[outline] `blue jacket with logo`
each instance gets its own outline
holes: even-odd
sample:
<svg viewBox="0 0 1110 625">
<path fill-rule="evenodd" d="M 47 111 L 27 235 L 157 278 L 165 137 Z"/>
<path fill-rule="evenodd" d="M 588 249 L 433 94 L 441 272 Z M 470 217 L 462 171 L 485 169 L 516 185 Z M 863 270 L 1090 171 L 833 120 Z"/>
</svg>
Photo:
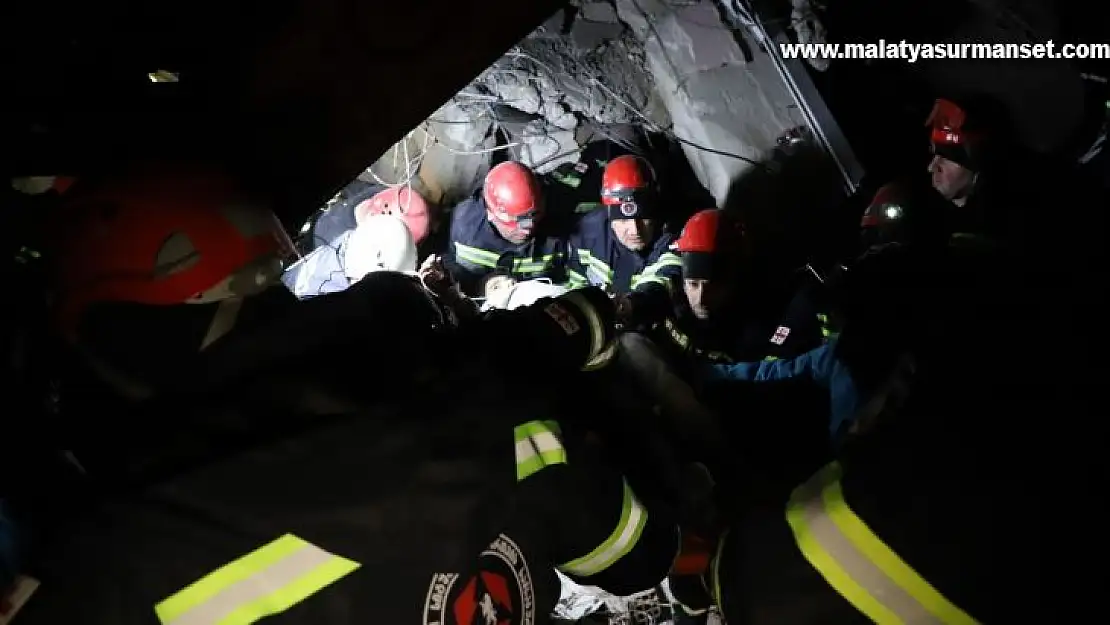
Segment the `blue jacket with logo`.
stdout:
<svg viewBox="0 0 1110 625">
<path fill-rule="evenodd" d="M 541 225 L 534 238 L 518 245 L 505 240 L 488 220 L 485 202 L 479 195 L 466 200 L 454 207 L 450 231 L 450 244 L 444 255 L 445 266 L 467 295 L 478 296 L 482 280 L 493 273 L 504 273 L 518 280 L 546 278 L 557 284 L 566 284 L 577 287 L 585 283 L 572 281 L 568 269 L 568 246 L 565 238 L 555 236 Z"/>
<path fill-rule="evenodd" d="M 574 277 L 613 294 L 640 293 L 649 294 L 654 292 L 665 307 L 673 292 L 681 292 L 682 267 L 680 257 L 669 249 L 676 239 L 672 233 L 662 232 L 644 253 L 632 251 L 619 242 L 610 225 L 607 212 L 602 208 L 584 214 L 570 238 L 571 260 L 569 267 Z"/>
<path fill-rule="evenodd" d="M 708 364 L 703 367 L 706 377 L 712 380 L 727 381 L 761 382 L 808 378 L 829 392 L 830 400 L 829 433 L 834 439 L 845 425 L 856 415 L 861 403 L 860 392 L 848 369 L 835 355 L 836 337 L 834 336 L 826 343 L 795 358 L 790 359 L 730 364 Z"/>
</svg>

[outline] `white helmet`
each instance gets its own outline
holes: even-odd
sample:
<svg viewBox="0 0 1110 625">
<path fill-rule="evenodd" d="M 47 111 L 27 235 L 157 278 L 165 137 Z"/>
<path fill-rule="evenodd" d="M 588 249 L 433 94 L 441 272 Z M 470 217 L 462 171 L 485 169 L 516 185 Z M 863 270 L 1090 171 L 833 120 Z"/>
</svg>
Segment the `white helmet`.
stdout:
<svg viewBox="0 0 1110 625">
<path fill-rule="evenodd" d="M 355 282 L 371 272 L 378 271 L 393 271 L 409 273 L 415 273 L 418 265 L 418 253 L 413 235 L 405 223 L 399 218 L 389 214 L 370 215 L 350 233 L 341 253 L 344 272 L 351 282 Z"/>
</svg>

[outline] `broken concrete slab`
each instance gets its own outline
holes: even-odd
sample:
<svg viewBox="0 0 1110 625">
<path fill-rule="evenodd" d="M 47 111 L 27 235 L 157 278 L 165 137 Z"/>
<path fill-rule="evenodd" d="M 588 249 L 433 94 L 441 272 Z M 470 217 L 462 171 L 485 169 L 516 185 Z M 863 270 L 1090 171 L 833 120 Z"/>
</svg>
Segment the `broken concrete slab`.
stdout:
<svg viewBox="0 0 1110 625">
<path fill-rule="evenodd" d="M 574 130 L 578 125 L 578 118 L 572 113 L 567 108 L 562 102 L 545 102 L 544 117 L 554 126 L 562 130 Z"/>
<path fill-rule="evenodd" d="M 492 131 L 493 120 L 484 107 L 480 106 L 465 106 L 450 101 L 429 118 L 430 129 L 437 139 L 458 150 L 471 150 L 483 144 Z"/>
<path fill-rule="evenodd" d="M 756 161 L 772 153 L 782 132 L 798 124 L 790 115 L 793 98 L 783 84 L 770 59 L 760 51 L 747 63 L 734 33 L 721 19 L 715 4 L 708 0 L 678 9 L 659 0 L 617 0 L 616 7 L 621 18 L 643 42 L 648 67 L 652 74 L 660 97 L 669 111 L 675 134 L 686 141 L 683 148 L 696 176 L 722 206 L 734 181 L 756 166 L 744 159 Z M 690 143 L 741 157 L 729 156 L 693 147 Z"/>
<path fill-rule="evenodd" d="M 596 1 L 587 2 L 582 5 L 579 10 L 579 19 L 602 23 L 617 24 L 620 22 L 615 6 L 609 0 L 594 0 Z"/>
<path fill-rule="evenodd" d="M 606 23 L 594 22 L 580 19 L 575 21 L 570 32 L 570 38 L 575 47 L 583 51 L 591 51 L 596 49 L 604 43 L 616 39 L 624 28 L 618 23 Z"/>
<path fill-rule="evenodd" d="M 540 173 L 548 173 L 564 163 L 572 163 L 577 162 L 581 154 L 581 148 L 576 141 L 575 131 L 553 131 L 548 127 L 541 120 L 526 126 L 520 136 L 512 138 L 521 143 L 520 150 L 520 160 Z"/>
</svg>

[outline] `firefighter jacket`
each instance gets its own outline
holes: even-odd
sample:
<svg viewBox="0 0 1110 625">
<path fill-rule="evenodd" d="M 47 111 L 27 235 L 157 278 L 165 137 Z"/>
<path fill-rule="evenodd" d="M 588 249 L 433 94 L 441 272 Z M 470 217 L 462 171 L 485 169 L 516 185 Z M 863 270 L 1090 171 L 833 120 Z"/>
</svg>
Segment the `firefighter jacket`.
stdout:
<svg viewBox="0 0 1110 625">
<path fill-rule="evenodd" d="M 493 225 L 488 221 L 485 202 L 479 194 L 456 205 L 453 211 L 450 232 L 450 245 L 444 256 L 444 264 L 465 293 L 472 296 L 479 296 L 482 280 L 492 274 L 503 273 L 520 281 L 546 277 L 556 284 L 582 285 L 572 282 L 568 270 L 568 246 L 564 237 L 558 237 L 541 223 L 535 237 L 521 244 L 512 243 L 502 238 Z"/>
<path fill-rule="evenodd" d="M 774 358 L 788 359 L 797 357 L 810 351 L 827 342 L 834 333 L 828 315 L 828 309 L 824 304 L 821 284 L 807 284 L 798 289 L 786 307 L 782 319 L 770 337 L 771 346 L 768 355 Z"/>
<path fill-rule="evenodd" d="M 683 295 L 678 295 L 673 314 L 657 325 L 653 333 L 656 339 L 674 350 L 694 356 L 697 361 L 717 363 L 750 362 L 794 358 L 825 343 L 835 334 L 816 287 L 809 286 L 799 289 L 785 307 L 776 311 L 773 297 L 766 298 L 745 312 L 725 313 L 713 320 L 703 321 L 693 317 Z"/>
<path fill-rule="evenodd" d="M 570 271 L 573 278 L 601 288 L 612 294 L 635 293 L 637 307 L 644 311 L 655 311 L 655 315 L 648 314 L 649 318 L 661 318 L 668 312 L 673 295 L 681 293 L 682 266 L 680 256 L 669 249 L 676 237 L 667 232 L 661 232 L 644 253 L 634 252 L 621 244 L 610 226 L 607 210 L 593 210 L 583 215 L 570 239 L 571 258 Z"/>
<path fill-rule="evenodd" d="M 305 318 L 276 324 L 277 337 L 227 346 L 219 355 L 265 357 L 250 367 L 213 363 L 195 381 L 200 388 L 216 388 L 200 397 L 177 396 L 117 419 L 129 436 L 87 464 L 116 494 L 74 522 L 62 539 L 42 555 L 31 573 L 43 583 L 19 615 L 21 625 L 74 622 L 96 625 L 224 623 L 229 625 L 351 623 L 541 623 L 560 595 L 553 568 L 585 583 L 610 586 L 621 595 L 653 584 L 665 574 L 678 546 L 674 523 L 644 506 L 618 472 L 604 468 L 561 427 L 559 404 L 533 367 L 526 376 L 497 349 L 520 341 L 552 357 L 544 363 L 581 363 L 603 347 L 605 295 L 588 290 L 514 311 L 502 311 L 469 327 L 428 333 L 440 313 L 414 310 L 429 298 L 406 276 L 381 272 L 367 277 L 346 291 L 301 302 Z M 317 332 L 293 332 L 305 319 Z M 384 302 L 406 310 L 379 311 Z"/>
<path fill-rule="evenodd" d="M 1035 259 L 1018 267 L 996 266 L 984 275 L 968 277 L 976 268 L 959 263 L 928 287 L 919 299 L 934 306 L 917 330 L 929 337 L 913 347 L 916 363 L 906 380 L 897 372 L 887 381 L 884 405 L 860 421 L 835 458 L 794 489 L 783 508 L 753 511 L 721 540 L 710 584 L 728 622 L 817 624 L 878 623 L 969 625 L 978 623 L 1081 622 L 1101 594 L 1085 598 L 1088 587 L 1080 575 L 1053 582 L 1064 562 L 1052 554 L 1075 553 L 1094 548 L 1085 533 L 1072 531 L 1074 502 L 1087 498 L 1101 441 L 1088 443 L 1095 388 L 1073 378 L 1075 369 L 1029 367 L 1027 362 L 1058 358 L 1078 363 L 1082 348 L 1059 341 L 1055 329 L 1083 308 L 1057 299 L 1044 308 L 1028 306 L 1031 296 L 1049 298 L 1055 285 L 1034 286 Z M 1067 427 L 1009 428 L 1016 415 L 1069 414 Z M 1029 465 L 1036 487 L 1013 473 Z M 848 325 L 839 341 L 850 339 Z"/>
</svg>

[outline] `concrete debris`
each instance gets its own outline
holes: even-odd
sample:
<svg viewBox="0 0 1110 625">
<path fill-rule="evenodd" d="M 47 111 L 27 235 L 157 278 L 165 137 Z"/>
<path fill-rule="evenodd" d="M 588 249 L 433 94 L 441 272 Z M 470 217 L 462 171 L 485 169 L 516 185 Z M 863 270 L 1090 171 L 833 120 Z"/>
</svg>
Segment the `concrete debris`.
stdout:
<svg viewBox="0 0 1110 625">
<path fill-rule="evenodd" d="M 487 90 L 498 98 L 500 102 L 508 105 L 518 110 L 531 114 L 539 114 L 543 107 L 543 98 L 537 89 L 532 84 L 532 79 L 529 72 L 507 66 L 506 68 L 493 68 L 486 73 L 487 79 L 483 83 Z"/>
<path fill-rule="evenodd" d="M 581 154 L 581 149 L 575 138 L 574 131 L 552 130 L 544 120 L 537 120 L 525 126 L 517 140 L 520 142 L 520 160 L 542 174 L 553 170 L 561 164 L 577 162 Z"/>
<path fill-rule="evenodd" d="M 594 50 L 606 42 L 617 38 L 623 29 L 622 25 L 618 23 L 609 23 L 595 22 L 583 19 L 575 20 L 570 32 L 571 43 L 581 51 L 585 52 Z"/>
<path fill-rule="evenodd" d="M 798 42 L 804 44 L 826 44 L 826 30 L 818 15 L 817 10 L 812 0 L 791 0 L 792 7 L 791 16 L 791 26 L 796 33 Z M 807 61 L 816 71 L 827 71 L 831 60 L 824 57 L 807 57 Z"/>
<path fill-rule="evenodd" d="M 574 114 L 570 112 L 564 104 L 560 102 L 546 101 L 543 115 L 553 125 L 562 130 L 574 130 L 579 124 L 578 119 Z"/>
<path fill-rule="evenodd" d="M 485 106 L 462 104 L 453 101 L 445 105 L 429 118 L 430 129 L 437 140 L 456 150 L 472 150 L 485 143 L 492 130 L 493 120 Z"/>
</svg>

